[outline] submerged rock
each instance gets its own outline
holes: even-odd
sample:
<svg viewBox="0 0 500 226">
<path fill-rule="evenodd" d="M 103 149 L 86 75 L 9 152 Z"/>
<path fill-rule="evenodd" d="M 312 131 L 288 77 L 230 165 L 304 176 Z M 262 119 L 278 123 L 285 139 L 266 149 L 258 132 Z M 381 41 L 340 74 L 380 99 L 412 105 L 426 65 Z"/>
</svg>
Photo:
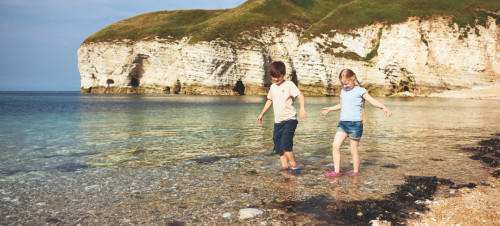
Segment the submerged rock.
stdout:
<svg viewBox="0 0 500 226">
<path fill-rule="evenodd" d="M 245 208 L 247 209 L 242 209 L 239 211 L 238 218 L 241 220 L 252 218 L 253 218 L 262 214 L 263 214 L 263 211 L 255 208 Z"/>
</svg>

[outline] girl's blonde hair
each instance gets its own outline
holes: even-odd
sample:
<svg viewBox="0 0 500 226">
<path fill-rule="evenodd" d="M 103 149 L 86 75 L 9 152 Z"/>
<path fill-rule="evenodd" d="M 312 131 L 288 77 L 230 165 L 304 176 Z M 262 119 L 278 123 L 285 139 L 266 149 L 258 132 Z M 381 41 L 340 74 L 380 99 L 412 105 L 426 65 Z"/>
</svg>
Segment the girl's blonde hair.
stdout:
<svg viewBox="0 0 500 226">
<path fill-rule="evenodd" d="M 340 72 L 339 77 L 339 81 L 342 81 L 342 79 L 353 80 L 355 80 L 358 84 L 360 87 L 361 85 L 356 75 L 352 70 L 348 69 L 344 69 Z"/>
<path fill-rule="evenodd" d="M 355 80 L 356 83 L 360 86 L 361 86 L 361 84 L 357 78 L 356 74 L 350 69 L 343 69 L 339 74 L 339 80 L 341 83 L 343 79 L 349 80 L 351 81 Z M 363 98 L 362 107 L 362 123 L 365 124 L 366 120 L 365 105 L 365 101 Z"/>
</svg>

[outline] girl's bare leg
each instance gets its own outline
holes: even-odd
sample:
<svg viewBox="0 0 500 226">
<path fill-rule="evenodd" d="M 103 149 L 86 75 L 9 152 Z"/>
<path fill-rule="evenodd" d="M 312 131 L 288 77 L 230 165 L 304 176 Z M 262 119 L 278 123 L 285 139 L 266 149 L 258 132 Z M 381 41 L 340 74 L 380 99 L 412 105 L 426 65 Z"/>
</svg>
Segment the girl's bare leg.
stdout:
<svg viewBox="0 0 500 226">
<path fill-rule="evenodd" d="M 334 168 L 335 172 L 340 173 L 341 156 L 340 151 L 342 144 L 347 137 L 348 135 L 345 133 L 341 132 L 337 132 L 334 139 L 332 146 L 332 153 L 334 165 Z"/>
<path fill-rule="evenodd" d="M 358 151 L 358 147 L 359 145 L 360 139 L 350 139 L 350 150 L 352 158 L 353 164 L 353 172 L 357 173 L 358 171 L 359 173 L 360 165 L 360 159 Z"/>
</svg>

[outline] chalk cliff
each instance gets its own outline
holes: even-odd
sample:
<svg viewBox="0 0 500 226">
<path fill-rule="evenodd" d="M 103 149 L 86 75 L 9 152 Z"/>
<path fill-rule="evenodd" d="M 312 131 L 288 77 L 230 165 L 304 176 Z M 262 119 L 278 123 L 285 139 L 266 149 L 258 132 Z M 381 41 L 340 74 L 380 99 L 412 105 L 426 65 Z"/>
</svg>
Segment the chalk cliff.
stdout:
<svg viewBox="0 0 500 226">
<path fill-rule="evenodd" d="M 467 29 L 451 26 L 448 18 L 436 16 L 430 19 L 410 18 L 403 23 L 388 25 L 374 24 L 346 32 L 339 31 L 330 36 L 322 35 L 309 39 L 303 39 L 304 31 L 292 25 L 285 29 L 265 28 L 259 37 L 242 34 L 243 39 L 247 38 L 248 44 L 240 45 L 223 40 L 189 43 L 190 36 L 179 40 L 160 39 L 137 41 L 125 40 L 83 43 L 78 50 L 78 65 L 81 76 L 81 91 L 95 93 L 167 93 L 233 95 L 243 94 L 258 95 L 266 94 L 271 81 L 268 71 L 269 63 L 276 60 L 284 61 L 287 66 L 288 79 L 297 82 L 300 89 L 307 95 L 338 95 L 340 88 L 337 75 L 344 68 L 350 68 L 356 72 L 362 84 L 375 95 L 390 95 L 398 92 L 419 90 L 423 94 L 439 91 L 478 86 L 490 86 L 500 83 L 500 44 L 499 39 L 500 29 L 494 18 L 489 18 L 485 26 L 477 26 L 473 29 Z"/>
</svg>

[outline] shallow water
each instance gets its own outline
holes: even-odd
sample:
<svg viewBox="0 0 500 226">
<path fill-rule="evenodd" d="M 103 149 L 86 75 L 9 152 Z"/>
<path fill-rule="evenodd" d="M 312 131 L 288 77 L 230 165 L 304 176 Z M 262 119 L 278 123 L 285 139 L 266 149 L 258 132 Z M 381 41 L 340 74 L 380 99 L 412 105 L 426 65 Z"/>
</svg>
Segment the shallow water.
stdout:
<svg viewBox="0 0 500 226">
<path fill-rule="evenodd" d="M 338 103 L 339 97 L 306 97 L 308 119 L 299 121 L 294 141 L 294 150 L 303 170 L 302 176 L 285 179 L 277 173 L 279 161 L 272 151 L 273 110 L 269 110 L 261 125 L 255 122 L 265 102 L 265 96 L 193 96 L 171 95 L 93 95 L 70 92 L 1 92 L 0 97 L 0 190 L 4 197 L 18 195 L 22 200 L 23 194 L 12 190 L 22 185 L 37 201 L 36 194 L 48 192 L 35 189 L 36 184 L 43 183 L 52 189 L 52 195 L 76 195 L 67 190 L 68 184 L 79 187 L 87 192 L 96 187 L 106 187 L 109 197 L 118 187 L 125 192 L 147 192 L 160 183 L 156 189 L 172 199 L 190 194 L 192 188 L 205 189 L 220 193 L 241 192 L 243 196 L 220 196 L 219 200 L 240 200 L 234 202 L 220 201 L 228 206 L 251 205 L 258 199 L 244 196 L 248 194 L 275 201 L 291 199 L 299 200 L 319 195 L 341 200 L 358 200 L 382 197 L 394 191 L 395 186 L 403 183 L 405 176 L 434 176 L 451 180 L 459 184 L 483 182 L 488 174 L 484 165 L 469 158 L 471 154 L 461 150 L 500 132 L 500 101 L 429 98 L 376 98 L 393 110 L 393 117 L 386 117 L 381 110 L 367 104 L 367 121 L 360 147 L 362 177 L 356 178 L 325 179 L 322 174 L 333 169 L 331 147 L 340 112 L 332 112 L 325 117 L 318 113 L 321 109 Z M 353 170 L 347 141 L 342 148 L 342 172 Z M 124 189 L 116 178 L 140 177 L 139 187 Z M 292 189 L 292 193 L 284 194 L 273 192 L 276 187 Z M 63 182 L 64 178 L 73 178 L 70 182 Z"/>
</svg>

